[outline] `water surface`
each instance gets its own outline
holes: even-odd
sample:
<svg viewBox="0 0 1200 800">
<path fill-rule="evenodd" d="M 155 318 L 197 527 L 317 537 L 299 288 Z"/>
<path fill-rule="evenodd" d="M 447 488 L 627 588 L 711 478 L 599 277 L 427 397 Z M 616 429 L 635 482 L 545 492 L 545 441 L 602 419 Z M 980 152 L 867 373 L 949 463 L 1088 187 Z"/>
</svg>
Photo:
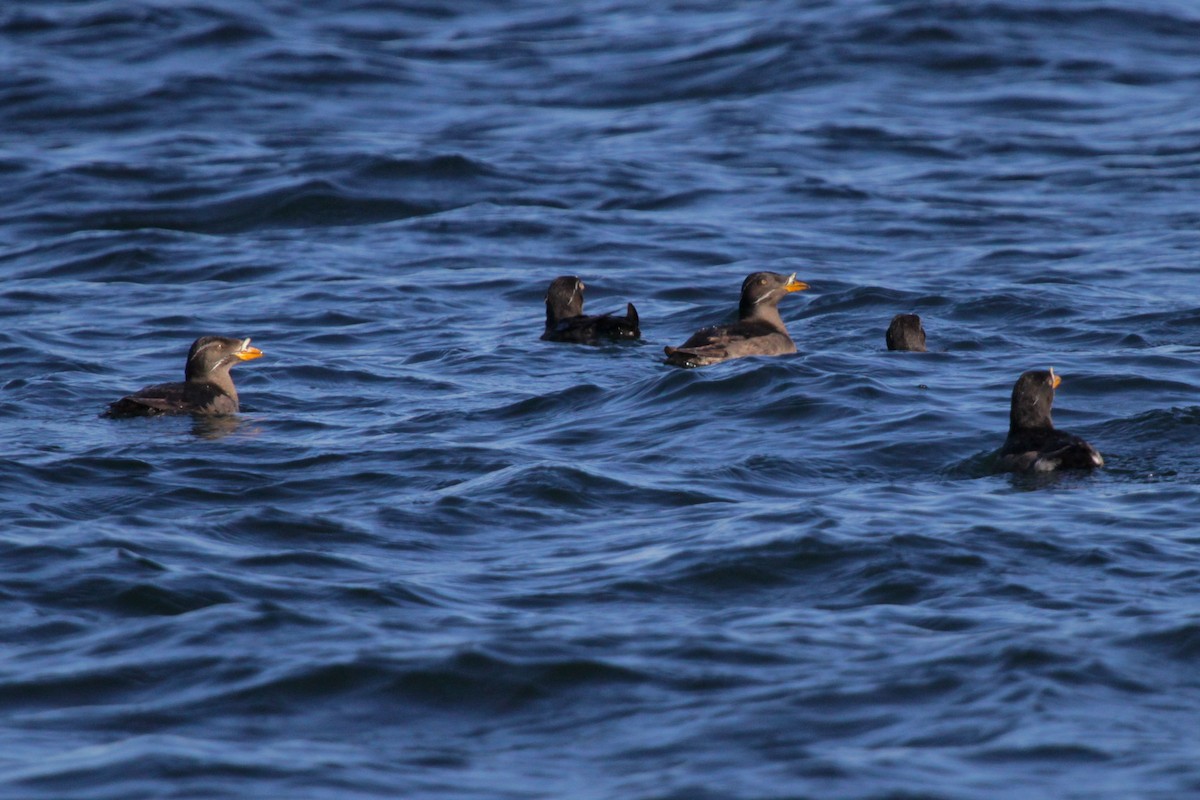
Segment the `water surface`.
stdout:
<svg viewBox="0 0 1200 800">
<path fill-rule="evenodd" d="M 1200 14 L 1184 2 L 794 3 L 446 3 L 50 0 L 0 9 L 0 319 L 0 460 L 4 621 L 0 625 L 0 785 L 9 797 L 870 798 L 1183 797 L 1200 792 L 1197 744 L 1200 556 L 1200 282 L 1196 282 Z M 205 332 L 251 337 L 267 356 L 235 370 L 244 412 L 233 419 L 102 420 L 96 415 L 124 391 L 179 376 L 189 342 Z M 661 364 L 661 348 L 731 314 L 742 277 L 760 269 L 797 274 L 813 287 L 781 304 L 800 353 L 684 371 Z M 1055 420 L 1104 452 L 1105 470 L 1033 479 L 991 474 L 988 456 L 1005 437 L 1010 387 L 1022 370 L 1052 366 L 1062 375 Z M 587 348 L 540 342 L 545 285 L 560 273 L 582 276 L 594 312 L 638 305 L 645 341 Z M 900 311 L 924 317 L 930 354 L 886 353 L 883 330 Z"/>
</svg>

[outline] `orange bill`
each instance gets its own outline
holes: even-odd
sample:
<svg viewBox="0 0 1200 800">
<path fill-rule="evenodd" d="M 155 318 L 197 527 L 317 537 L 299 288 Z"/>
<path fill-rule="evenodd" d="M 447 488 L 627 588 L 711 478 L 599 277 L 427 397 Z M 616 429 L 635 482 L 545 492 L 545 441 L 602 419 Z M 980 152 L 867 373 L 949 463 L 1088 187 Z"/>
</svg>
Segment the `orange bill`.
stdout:
<svg viewBox="0 0 1200 800">
<path fill-rule="evenodd" d="M 784 288 L 788 292 L 807 290 L 809 286 L 807 283 L 797 280 L 795 272 L 789 278 L 787 283 Z"/>
<path fill-rule="evenodd" d="M 261 357 L 263 354 L 261 350 L 255 347 L 251 347 L 249 338 L 243 341 L 241 349 L 234 354 L 239 360 L 249 360 Z"/>
</svg>

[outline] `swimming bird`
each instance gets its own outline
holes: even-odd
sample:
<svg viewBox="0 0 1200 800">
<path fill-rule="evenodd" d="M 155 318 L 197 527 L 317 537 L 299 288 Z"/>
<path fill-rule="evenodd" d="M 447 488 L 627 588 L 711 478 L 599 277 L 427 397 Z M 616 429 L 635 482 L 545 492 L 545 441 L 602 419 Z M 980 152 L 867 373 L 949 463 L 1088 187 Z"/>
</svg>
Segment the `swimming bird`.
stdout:
<svg viewBox="0 0 1200 800">
<path fill-rule="evenodd" d="M 1044 472 L 1060 469 L 1090 469 L 1103 466 L 1104 461 L 1100 453 L 1080 437 L 1054 428 L 1051 418 L 1051 408 L 1056 390 L 1062 379 L 1051 370 L 1033 370 L 1023 373 L 1015 383 L 1012 394 L 1009 434 L 1000 450 L 997 465 L 1001 470 L 1021 472 Z"/>
<path fill-rule="evenodd" d="M 250 345 L 250 340 L 216 336 L 204 336 L 195 340 L 191 347 L 186 361 L 184 382 L 151 385 L 112 403 L 102 416 L 114 418 L 187 413 L 205 415 L 233 414 L 239 410 L 238 395 L 230 374 L 230 368 L 239 362 L 262 357 L 262 351 Z"/>
<path fill-rule="evenodd" d="M 926 338 L 920 317 L 916 314 L 897 314 L 891 321 L 886 333 L 886 342 L 889 351 L 903 351 L 926 352 Z"/>
<path fill-rule="evenodd" d="M 618 317 L 608 314 L 591 316 L 583 314 L 583 293 L 587 286 L 577 276 L 560 276 L 552 281 L 545 296 L 546 312 L 546 322 L 542 340 L 589 344 L 597 344 L 601 339 L 632 340 L 640 338 L 639 318 L 633 303 L 627 303 L 625 317 Z"/>
<path fill-rule="evenodd" d="M 742 285 L 737 323 L 707 327 L 698 331 L 679 347 L 666 346 L 666 363 L 683 367 L 695 367 L 708 365 L 735 358 L 758 355 L 778 355 L 797 352 L 776 307 L 780 300 L 789 293 L 809 288 L 807 284 L 796 279 L 795 273 L 789 276 L 771 272 L 755 272 L 746 277 Z"/>
</svg>

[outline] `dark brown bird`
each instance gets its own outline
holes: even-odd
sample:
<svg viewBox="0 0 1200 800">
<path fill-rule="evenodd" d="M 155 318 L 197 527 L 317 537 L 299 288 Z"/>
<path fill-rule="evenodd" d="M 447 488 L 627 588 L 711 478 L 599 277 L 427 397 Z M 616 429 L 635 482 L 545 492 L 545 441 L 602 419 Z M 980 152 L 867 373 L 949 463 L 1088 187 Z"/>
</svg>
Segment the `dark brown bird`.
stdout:
<svg viewBox="0 0 1200 800">
<path fill-rule="evenodd" d="M 1104 460 L 1098 451 L 1080 437 L 1054 428 L 1051 418 L 1051 408 L 1056 390 L 1062 379 L 1051 370 L 1029 370 L 1020 376 L 1013 388 L 1011 405 L 1009 434 L 998 454 L 997 468 L 1007 471 L 1026 472 L 1045 472 L 1060 469 L 1090 469 L 1103 466 Z"/>
<path fill-rule="evenodd" d="M 176 414 L 220 415 L 237 413 L 239 407 L 238 395 L 230 374 L 230 368 L 239 362 L 262 357 L 260 349 L 250 346 L 250 340 L 215 336 L 205 336 L 194 340 L 187 358 L 184 382 L 151 385 L 112 403 L 102 416 L 114 418 Z"/>
<path fill-rule="evenodd" d="M 926 352 L 926 336 L 919 316 L 915 314 L 899 314 L 893 317 L 886 333 L 886 343 L 889 351 L 903 351 Z"/>
<path fill-rule="evenodd" d="M 666 363 L 683 367 L 695 367 L 708 365 L 735 358 L 758 355 L 778 355 L 797 352 L 776 307 L 780 300 L 789 293 L 809 288 L 807 284 L 797 280 L 795 274 L 787 276 L 771 272 L 756 272 L 747 276 L 742 285 L 738 316 L 738 321 L 732 324 L 711 326 L 698 331 L 679 347 L 665 347 Z"/>
<path fill-rule="evenodd" d="M 545 296 L 546 312 L 546 322 L 542 340 L 589 344 L 598 344 L 602 339 L 619 340 L 634 340 L 640 338 L 639 316 L 632 303 L 627 304 L 625 317 L 618 317 L 608 314 L 591 316 L 583 314 L 583 293 L 587 286 L 577 276 L 560 276 L 552 281 Z"/>
</svg>

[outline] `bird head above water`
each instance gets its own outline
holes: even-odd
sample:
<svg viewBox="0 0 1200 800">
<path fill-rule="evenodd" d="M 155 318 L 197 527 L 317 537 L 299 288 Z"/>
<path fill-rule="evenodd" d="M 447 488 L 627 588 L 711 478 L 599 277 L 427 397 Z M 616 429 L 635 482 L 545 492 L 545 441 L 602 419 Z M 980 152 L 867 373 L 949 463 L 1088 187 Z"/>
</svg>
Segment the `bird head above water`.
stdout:
<svg viewBox="0 0 1200 800">
<path fill-rule="evenodd" d="M 897 314 L 892 320 L 886 332 L 886 341 L 888 349 L 892 351 L 903 351 L 926 352 L 926 336 L 920 318 L 917 314 Z"/>
<path fill-rule="evenodd" d="M 739 309 L 739 318 L 745 319 L 763 315 L 776 308 L 780 300 L 789 293 L 808 289 L 809 285 L 796 279 L 796 273 L 786 276 L 771 272 L 756 272 L 747 276 L 742 285 Z"/>
<path fill-rule="evenodd" d="M 217 381 L 223 375 L 227 375 L 230 368 L 239 362 L 258 358 L 263 355 L 262 351 L 255 347 L 250 346 L 250 338 L 241 339 L 229 337 L 213 336 L 204 336 L 195 340 L 190 349 L 185 368 L 185 379 L 190 382 Z"/>
<path fill-rule="evenodd" d="M 1052 428 L 1051 409 L 1056 389 L 1061 384 L 1061 377 L 1051 368 L 1047 370 L 1028 370 L 1019 377 L 1013 388 L 1010 415 L 1010 430 L 1026 430 L 1042 428 Z"/>
<path fill-rule="evenodd" d="M 548 324 L 552 324 L 560 320 L 581 315 L 583 311 L 583 293 L 586 287 L 582 280 L 575 276 L 559 276 L 552 281 L 547 291 L 545 298 Z"/>
</svg>

